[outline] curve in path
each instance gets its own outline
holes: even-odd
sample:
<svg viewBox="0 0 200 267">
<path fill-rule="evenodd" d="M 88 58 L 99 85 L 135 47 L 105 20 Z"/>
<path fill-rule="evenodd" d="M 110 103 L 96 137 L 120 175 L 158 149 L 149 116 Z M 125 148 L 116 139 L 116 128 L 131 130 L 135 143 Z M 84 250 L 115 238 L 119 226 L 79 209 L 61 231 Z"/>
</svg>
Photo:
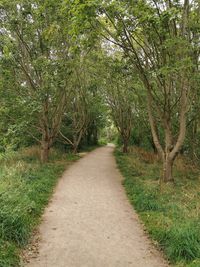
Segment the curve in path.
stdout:
<svg viewBox="0 0 200 267">
<path fill-rule="evenodd" d="M 39 254 L 36 259 L 31 259 L 27 267 L 164 267 L 168 266 L 158 251 L 152 245 L 146 236 L 139 222 L 138 217 L 128 201 L 121 183 L 122 177 L 119 172 L 112 154 L 114 148 L 107 146 L 108 147 L 99 148 L 82 158 L 68 169 L 60 180 L 56 189 L 53 197 L 43 216 L 43 221 L 40 227 L 41 240 L 39 246 Z"/>
</svg>

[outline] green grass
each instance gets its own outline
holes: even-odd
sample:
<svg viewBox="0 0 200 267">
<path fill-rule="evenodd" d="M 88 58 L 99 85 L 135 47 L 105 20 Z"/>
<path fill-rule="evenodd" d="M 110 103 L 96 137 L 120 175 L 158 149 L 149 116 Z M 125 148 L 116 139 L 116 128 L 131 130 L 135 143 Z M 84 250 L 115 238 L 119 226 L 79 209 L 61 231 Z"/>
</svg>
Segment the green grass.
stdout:
<svg viewBox="0 0 200 267">
<path fill-rule="evenodd" d="M 123 183 L 125 187 L 128 197 L 131 203 L 137 211 L 149 234 L 157 245 L 163 250 L 166 256 L 175 267 L 200 267 L 200 178 L 200 170 L 190 164 L 185 160 L 181 159 L 178 160 L 174 168 L 175 184 L 169 183 L 163 186 L 161 191 L 158 180 L 160 175 L 161 164 L 158 161 L 152 160 L 153 156 L 147 153 L 141 153 L 141 150 L 135 148 L 127 155 L 122 154 L 119 150 L 115 151 L 116 160 L 120 170 L 125 178 Z"/>
<path fill-rule="evenodd" d="M 12 152 L 0 155 L 0 267 L 15 267 L 19 266 L 20 259 L 19 257 L 20 251 L 28 242 L 32 232 L 39 222 L 44 209 L 48 202 L 57 181 L 66 167 L 73 161 L 77 159 L 79 156 L 69 155 L 62 155 L 59 151 L 55 151 L 51 154 L 49 163 L 41 165 L 38 159 L 38 152 L 36 147 L 19 152 Z"/>
</svg>

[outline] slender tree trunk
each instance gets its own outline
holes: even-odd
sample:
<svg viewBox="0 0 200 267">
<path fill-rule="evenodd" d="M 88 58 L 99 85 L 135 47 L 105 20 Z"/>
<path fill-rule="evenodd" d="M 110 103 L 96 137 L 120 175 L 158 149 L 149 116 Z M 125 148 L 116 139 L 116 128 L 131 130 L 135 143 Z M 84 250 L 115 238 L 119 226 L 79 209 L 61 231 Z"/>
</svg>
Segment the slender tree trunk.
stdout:
<svg viewBox="0 0 200 267">
<path fill-rule="evenodd" d="M 47 130 L 49 128 L 44 129 L 43 131 L 41 143 L 41 153 L 40 158 L 42 163 L 44 163 L 48 161 L 50 149 L 53 143 L 53 139 L 50 135 L 49 131 Z"/>
<path fill-rule="evenodd" d="M 128 139 L 125 137 L 123 137 L 123 153 L 128 153 Z"/>
<path fill-rule="evenodd" d="M 148 88 L 147 94 L 148 92 L 147 102 L 147 106 L 149 121 L 151 129 L 152 137 L 154 144 L 162 161 L 164 161 L 164 151 L 159 140 L 159 135 L 158 137 L 157 129 L 154 116 L 153 117 L 152 108 L 152 97 L 150 89 Z"/>
<path fill-rule="evenodd" d="M 149 137 L 148 138 L 149 142 L 152 148 L 154 153 L 156 154 L 158 152 L 154 143 L 152 136 L 151 136 Z M 140 146 L 140 142 L 138 145 Z"/>
<path fill-rule="evenodd" d="M 73 144 L 72 149 L 72 153 L 75 154 L 77 153 L 79 144 L 78 140 L 78 136 L 77 138 L 76 133 L 73 138 Z"/>
<path fill-rule="evenodd" d="M 41 162 L 44 163 L 48 161 L 49 156 L 50 146 L 48 141 L 42 141 L 41 148 Z"/>
<path fill-rule="evenodd" d="M 73 151 L 72 152 L 73 154 L 77 154 L 78 148 L 76 144 L 73 146 Z"/>
<path fill-rule="evenodd" d="M 196 140 L 197 142 L 197 121 L 196 119 L 193 123 L 192 128 L 192 140 L 191 145 L 192 157 L 193 161 L 195 158 L 196 144 L 197 144 Z"/>
<path fill-rule="evenodd" d="M 123 146 L 123 153 L 128 153 L 128 147 L 125 143 Z"/>
<path fill-rule="evenodd" d="M 78 150 L 78 148 L 84 133 L 84 130 L 82 130 L 78 133 L 78 137 L 76 133 L 74 136 L 73 147 L 73 153 L 76 154 Z"/>
<path fill-rule="evenodd" d="M 167 155 L 163 163 L 163 180 L 165 183 L 168 182 L 174 181 L 172 172 L 174 160 L 171 160 Z"/>
<path fill-rule="evenodd" d="M 93 132 L 93 145 L 98 145 L 98 131 L 96 126 L 95 125 Z"/>
<path fill-rule="evenodd" d="M 87 145 L 91 145 L 91 141 L 92 133 L 89 129 L 87 135 Z"/>
</svg>

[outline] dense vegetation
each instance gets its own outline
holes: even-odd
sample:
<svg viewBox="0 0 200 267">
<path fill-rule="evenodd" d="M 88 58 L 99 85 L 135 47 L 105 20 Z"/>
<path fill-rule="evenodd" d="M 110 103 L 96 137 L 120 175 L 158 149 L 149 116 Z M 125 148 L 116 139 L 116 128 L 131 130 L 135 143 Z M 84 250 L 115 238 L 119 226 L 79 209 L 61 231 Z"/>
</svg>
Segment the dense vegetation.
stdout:
<svg viewBox="0 0 200 267">
<path fill-rule="evenodd" d="M 52 181 L 49 177 L 50 193 L 61 168 L 51 160 L 51 151 L 57 150 L 60 155 L 72 153 L 76 154 L 81 148 L 96 145 L 100 142 L 114 141 L 121 145 L 124 153 L 128 153 L 130 144 L 154 153 L 159 160 L 149 164 L 140 163 L 136 152 L 120 158 L 121 164 L 127 166 L 129 174 L 125 183 L 129 196 L 134 197 L 134 203 L 140 213 L 143 205 L 158 207 L 158 213 L 142 214 L 150 232 L 165 250 L 168 257 L 173 261 L 189 261 L 199 257 L 197 246 L 200 240 L 196 239 L 185 245 L 191 252 L 167 246 L 168 238 L 175 243 L 185 240 L 188 227 L 195 231 L 187 234 L 200 236 L 192 226 L 199 218 L 198 197 L 192 193 L 189 206 L 181 206 L 178 202 L 184 200 L 180 188 L 187 194 L 198 188 L 198 172 L 200 156 L 200 137 L 199 96 L 200 76 L 199 72 L 200 46 L 200 0 L 148 0 L 106 0 L 62 0 L 58 1 L 52 0 L 0 0 L 0 153 L 2 159 L 0 163 L 0 191 L 0 198 L 4 198 L 0 203 L 0 221 L 3 231 L 0 235 L 0 261 L 9 258 L 5 253 L 15 255 L 15 245 L 21 245 L 27 241 L 27 235 L 31 233 L 26 227 L 32 228 L 27 215 L 23 223 L 24 211 L 33 210 L 29 189 L 34 191 L 36 184 L 43 190 L 43 181 L 48 184 L 46 165 L 52 173 Z M 181 156 L 193 160 L 197 174 L 187 176 L 184 172 L 180 174 L 176 167 L 176 159 Z M 37 146 L 40 152 L 38 157 L 31 159 L 21 153 L 33 147 Z M 180 226 L 178 217 L 185 219 L 195 205 L 197 214 L 185 225 Z M 168 220 L 171 230 L 167 231 L 168 223 L 161 226 L 153 222 L 161 217 Z M 20 223 L 15 217 L 13 205 L 9 200 L 16 199 Z M 176 227 L 181 229 L 179 240 L 171 239 Z M 169 199 L 171 204 L 168 211 L 162 208 Z M 9 221 L 14 222 L 13 231 L 7 230 L 5 224 L 11 227 Z M 36 193 L 33 203 L 41 198 Z M 12 263 L 0 263 L 4 266 L 12 266 Z M 140 166 L 145 173 L 138 174 Z M 158 232 L 150 227 L 158 227 Z M 128 159 L 133 165 L 129 166 Z"/>
</svg>

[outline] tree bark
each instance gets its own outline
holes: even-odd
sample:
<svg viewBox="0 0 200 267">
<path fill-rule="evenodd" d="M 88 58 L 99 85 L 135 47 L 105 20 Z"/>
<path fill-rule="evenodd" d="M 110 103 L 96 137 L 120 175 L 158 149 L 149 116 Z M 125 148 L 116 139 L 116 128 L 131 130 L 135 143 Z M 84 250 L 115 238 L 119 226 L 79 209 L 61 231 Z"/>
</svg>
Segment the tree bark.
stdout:
<svg viewBox="0 0 200 267">
<path fill-rule="evenodd" d="M 168 182 L 174 181 L 172 172 L 174 160 L 172 160 L 167 156 L 166 155 L 165 161 L 163 163 L 163 180 L 165 183 Z"/>
<path fill-rule="evenodd" d="M 76 145 L 73 146 L 73 151 L 72 152 L 73 154 L 77 154 L 78 148 L 78 146 Z"/>
<path fill-rule="evenodd" d="M 43 141 L 41 145 L 41 162 L 44 163 L 48 161 L 50 148 L 49 142 L 45 141 Z"/>
<path fill-rule="evenodd" d="M 75 134 L 74 136 L 73 145 L 73 153 L 76 154 L 78 150 L 81 140 L 85 131 L 85 128 L 83 131 L 83 129 L 77 134 L 79 135 Z"/>
<path fill-rule="evenodd" d="M 96 125 L 93 131 L 93 145 L 98 145 L 98 131 Z"/>
<path fill-rule="evenodd" d="M 123 153 L 128 153 L 128 139 L 127 138 L 123 138 Z"/>
<path fill-rule="evenodd" d="M 128 153 L 128 147 L 125 143 L 123 146 L 123 153 L 126 153 L 124 154 Z"/>
<path fill-rule="evenodd" d="M 147 106 L 149 121 L 151 129 L 152 136 L 154 144 L 162 161 L 164 161 L 164 152 L 159 140 L 159 139 L 156 126 L 154 116 L 153 118 L 152 107 L 152 97 L 151 92 L 149 87 L 147 93 L 148 94 L 147 101 Z"/>
</svg>

